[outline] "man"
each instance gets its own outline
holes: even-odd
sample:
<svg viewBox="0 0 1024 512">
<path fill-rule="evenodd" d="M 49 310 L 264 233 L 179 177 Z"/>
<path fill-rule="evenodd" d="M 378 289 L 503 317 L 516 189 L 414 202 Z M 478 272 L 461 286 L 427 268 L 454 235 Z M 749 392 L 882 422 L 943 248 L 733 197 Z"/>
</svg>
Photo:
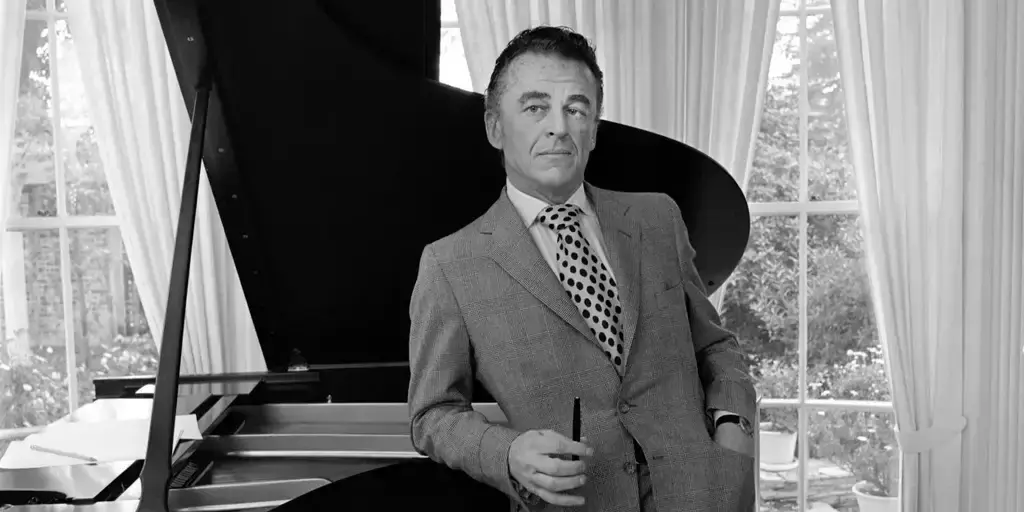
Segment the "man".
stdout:
<svg viewBox="0 0 1024 512">
<path fill-rule="evenodd" d="M 665 194 L 611 192 L 583 181 L 588 157 L 596 143 L 603 96 L 603 76 L 587 39 L 565 28 L 539 27 L 518 34 L 497 59 L 486 95 L 485 129 L 490 143 L 503 154 L 507 185 L 493 206 L 472 224 L 424 248 L 411 304 L 409 401 L 413 443 L 418 451 L 509 494 L 514 509 L 537 511 L 572 505 L 588 511 L 730 511 L 752 510 L 754 391 L 734 337 L 722 327 L 693 264 L 694 254 L 677 205 Z M 507 424 L 493 424 L 471 407 L 474 380 L 486 386 L 508 418 Z M 572 400 L 582 398 L 582 442 L 571 441 Z"/>
</svg>

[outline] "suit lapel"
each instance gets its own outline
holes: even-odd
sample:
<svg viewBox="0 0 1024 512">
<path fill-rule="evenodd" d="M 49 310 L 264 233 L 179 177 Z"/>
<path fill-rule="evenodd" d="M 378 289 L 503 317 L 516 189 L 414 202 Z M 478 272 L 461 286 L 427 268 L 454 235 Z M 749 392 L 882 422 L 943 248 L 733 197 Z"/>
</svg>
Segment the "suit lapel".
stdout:
<svg viewBox="0 0 1024 512">
<path fill-rule="evenodd" d="M 505 271 L 554 312 L 588 339 L 596 344 L 596 338 L 537 247 L 528 230 L 503 189 L 499 199 L 482 219 L 480 232 L 491 235 L 491 256 Z M 623 309 L 624 351 L 628 358 L 638 323 L 640 243 L 639 224 L 628 214 L 629 206 L 617 200 L 614 193 L 585 184 L 585 191 L 597 214 L 602 233 L 604 249 L 617 282 L 621 305 Z"/>
<path fill-rule="evenodd" d="M 528 230 L 503 189 L 499 199 L 482 219 L 480 233 L 492 234 L 492 243 L 491 256 L 505 271 L 554 312 L 591 341 L 595 341 L 594 335 L 582 317 L 577 307 L 569 298 L 565 290 L 538 249 Z"/>
<path fill-rule="evenodd" d="M 628 214 L 629 206 L 617 200 L 614 193 L 585 184 L 585 188 L 591 203 L 595 208 L 601 228 L 605 252 L 616 279 L 620 302 L 623 311 L 622 326 L 624 333 L 624 351 L 627 356 L 627 367 L 631 348 L 638 322 L 640 243 L 640 232 L 638 222 Z"/>
</svg>

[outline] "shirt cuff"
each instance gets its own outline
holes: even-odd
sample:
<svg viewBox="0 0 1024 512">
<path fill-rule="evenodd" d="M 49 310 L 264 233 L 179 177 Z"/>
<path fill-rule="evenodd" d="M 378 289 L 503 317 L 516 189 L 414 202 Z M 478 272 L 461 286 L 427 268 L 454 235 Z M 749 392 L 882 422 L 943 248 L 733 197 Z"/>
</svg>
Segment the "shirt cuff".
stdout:
<svg viewBox="0 0 1024 512">
<path fill-rule="evenodd" d="M 723 416 L 732 414 L 736 414 L 729 411 L 723 410 L 714 410 L 713 415 L 713 423 L 717 423 L 718 419 Z"/>
</svg>

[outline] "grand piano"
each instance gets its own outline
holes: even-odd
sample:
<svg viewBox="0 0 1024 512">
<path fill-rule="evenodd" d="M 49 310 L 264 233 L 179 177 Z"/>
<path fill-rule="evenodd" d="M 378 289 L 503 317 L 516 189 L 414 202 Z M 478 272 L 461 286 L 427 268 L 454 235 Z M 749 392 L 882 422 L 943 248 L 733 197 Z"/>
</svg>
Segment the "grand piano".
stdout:
<svg viewBox="0 0 1024 512">
<path fill-rule="evenodd" d="M 158 375 L 97 379 L 97 402 L 112 407 L 149 400 L 152 417 L 145 460 L 26 470 L 0 470 L 0 504 L 17 511 L 392 510 L 441 505 L 447 510 L 507 510 L 508 500 L 500 493 L 413 451 L 407 409 L 409 300 L 423 246 L 470 223 L 496 200 L 505 180 L 500 159 L 484 138 L 482 96 L 439 84 L 440 0 L 389 3 L 340 0 L 154 0 L 192 124 Z M 694 148 L 642 130 L 605 121 L 586 178 L 597 186 L 624 191 L 662 191 L 674 197 L 687 221 L 700 275 L 711 293 L 726 280 L 741 259 L 749 233 L 749 214 L 743 193 L 725 169 Z M 203 168 L 208 176 L 269 371 L 258 374 L 180 375 L 182 332 L 199 175 Z M 196 414 L 203 438 L 172 445 L 174 414 Z M 506 419 L 486 390 L 477 385 L 476 407 L 497 423 Z"/>
</svg>

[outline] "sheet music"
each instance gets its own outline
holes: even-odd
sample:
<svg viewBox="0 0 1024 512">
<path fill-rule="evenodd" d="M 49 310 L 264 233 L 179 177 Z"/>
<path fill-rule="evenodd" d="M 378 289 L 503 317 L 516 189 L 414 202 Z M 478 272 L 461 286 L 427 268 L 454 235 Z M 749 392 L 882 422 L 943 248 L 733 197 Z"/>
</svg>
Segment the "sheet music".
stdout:
<svg viewBox="0 0 1024 512">
<path fill-rule="evenodd" d="M 134 419 L 81 422 L 54 423 L 44 431 L 12 443 L 0 461 L 0 469 L 19 469 L 86 464 L 93 463 L 86 460 L 31 449 L 33 445 L 52 450 L 95 458 L 97 463 L 145 459 L 150 420 L 146 418 Z M 202 438 L 195 414 L 176 416 L 172 451 L 182 439 L 197 440 Z"/>
</svg>

